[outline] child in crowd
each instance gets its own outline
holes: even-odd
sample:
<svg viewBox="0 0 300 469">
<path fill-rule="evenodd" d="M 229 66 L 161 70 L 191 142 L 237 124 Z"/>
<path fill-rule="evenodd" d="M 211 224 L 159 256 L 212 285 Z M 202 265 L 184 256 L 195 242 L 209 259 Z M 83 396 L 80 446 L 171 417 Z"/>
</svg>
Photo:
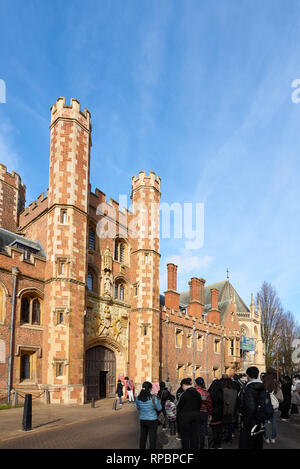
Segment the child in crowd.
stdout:
<svg viewBox="0 0 300 469">
<path fill-rule="evenodd" d="M 169 423 L 170 432 L 171 436 L 176 434 L 176 409 L 175 398 L 173 395 L 169 394 L 168 398 L 165 404 L 165 410 L 167 418 Z"/>
</svg>

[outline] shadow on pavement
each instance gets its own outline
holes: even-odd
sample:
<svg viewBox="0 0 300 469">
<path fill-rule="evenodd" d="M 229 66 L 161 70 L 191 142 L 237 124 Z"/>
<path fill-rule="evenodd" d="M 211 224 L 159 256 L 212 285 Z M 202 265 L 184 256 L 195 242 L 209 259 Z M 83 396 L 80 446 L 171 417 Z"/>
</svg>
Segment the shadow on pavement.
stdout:
<svg viewBox="0 0 300 469">
<path fill-rule="evenodd" d="M 36 429 L 44 426 L 58 422 L 62 420 L 63 419 L 55 419 L 55 420 L 44 422 L 46 423 L 42 423 L 38 425 L 32 426 L 32 429 Z"/>
</svg>

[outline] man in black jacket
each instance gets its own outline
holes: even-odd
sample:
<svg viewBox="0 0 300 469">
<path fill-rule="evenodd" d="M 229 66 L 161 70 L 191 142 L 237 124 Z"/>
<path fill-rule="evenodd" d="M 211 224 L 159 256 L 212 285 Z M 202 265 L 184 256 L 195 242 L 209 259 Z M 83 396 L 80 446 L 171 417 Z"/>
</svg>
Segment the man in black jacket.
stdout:
<svg viewBox="0 0 300 469">
<path fill-rule="evenodd" d="M 257 419 L 257 412 L 260 393 L 265 391 L 262 381 L 258 379 L 259 371 L 256 367 L 249 367 L 246 372 L 248 382 L 245 386 L 240 395 L 240 401 L 241 425 L 239 444 L 239 449 L 263 449 L 263 426 Z"/>
<path fill-rule="evenodd" d="M 194 387 L 192 387 L 190 379 L 183 379 L 182 384 L 183 392 L 180 396 L 177 406 L 177 413 L 182 441 L 182 449 L 198 449 L 198 435 L 200 423 L 201 396 Z"/>
</svg>

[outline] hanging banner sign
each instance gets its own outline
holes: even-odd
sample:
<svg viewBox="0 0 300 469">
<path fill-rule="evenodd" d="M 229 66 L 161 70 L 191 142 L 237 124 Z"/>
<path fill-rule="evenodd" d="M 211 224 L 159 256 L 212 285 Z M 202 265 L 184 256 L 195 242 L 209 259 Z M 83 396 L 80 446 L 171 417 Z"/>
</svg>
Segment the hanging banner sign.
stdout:
<svg viewBox="0 0 300 469">
<path fill-rule="evenodd" d="M 242 338 L 242 340 L 240 342 L 240 349 L 242 350 L 254 352 L 255 350 L 255 344 L 254 339 L 247 338 L 247 337 L 243 335 Z"/>
</svg>

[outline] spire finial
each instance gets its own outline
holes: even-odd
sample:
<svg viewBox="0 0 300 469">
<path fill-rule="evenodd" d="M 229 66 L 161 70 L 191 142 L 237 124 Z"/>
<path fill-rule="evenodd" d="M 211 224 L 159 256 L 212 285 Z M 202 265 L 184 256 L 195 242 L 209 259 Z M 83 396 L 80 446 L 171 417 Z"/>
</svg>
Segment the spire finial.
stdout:
<svg viewBox="0 0 300 469">
<path fill-rule="evenodd" d="M 229 281 L 229 271 L 228 267 L 226 271 L 227 273 L 227 278 Z"/>
</svg>

